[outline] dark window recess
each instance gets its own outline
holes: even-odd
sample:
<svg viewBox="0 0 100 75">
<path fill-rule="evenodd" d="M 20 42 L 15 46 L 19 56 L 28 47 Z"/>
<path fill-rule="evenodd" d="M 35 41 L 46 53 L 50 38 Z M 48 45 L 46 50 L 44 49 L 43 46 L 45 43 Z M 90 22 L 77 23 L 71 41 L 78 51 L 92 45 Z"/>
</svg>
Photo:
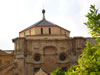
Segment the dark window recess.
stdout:
<svg viewBox="0 0 100 75">
<path fill-rule="evenodd" d="M 24 37 L 26 35 L 24 31 Z"/>
<path fill-rule="evenodd" d="M 62 71 L 67 71 L 67 68 L 66 67 L 62 67 Z"/>
<path fill-rule="evenodd" d="M 31 36 L 31 29 L 29 32 Z"/>
<path fill-rule="evenodd" d="M 43 35 L 43 28 L 41 28 L 41 35 Z"/>
<path fill-rule="evenodd" d="M 64 55 L 60 55 L 59 59 L 62 61 L 64 61 L 66 58 L 66 56 Z"/>
<path fill-rule="evenodd" d="M 66 36 L 66 31 L 65 34 Z"/>
<path fill-rule="evenodd" d="M 51 28 L 49 28 L 49 36 L 51 33 Z"/>
<path fill-rule="evenodd" d="M 81 50 L 81 48 L 77 48 L 77 50 Z"/>
<path fill-rule="evenodd" d="M 2 64 L 2 60 L 0 60 L 0 67 Z"/>
<path fill-rule="evenodd" d="M 34 68 L 34 72 L 36 72 L 40 70 L 40 68 Z"/>
<path fill-rule="evenodd" d="M 40 61 L 40 55 L 36 55 L 34 58 L 35 61 Z"/>
<path fill-rule="evenodd" d="M 18 75 L 18 73 L 15 73 L 15 75 Z"/>
</svg>

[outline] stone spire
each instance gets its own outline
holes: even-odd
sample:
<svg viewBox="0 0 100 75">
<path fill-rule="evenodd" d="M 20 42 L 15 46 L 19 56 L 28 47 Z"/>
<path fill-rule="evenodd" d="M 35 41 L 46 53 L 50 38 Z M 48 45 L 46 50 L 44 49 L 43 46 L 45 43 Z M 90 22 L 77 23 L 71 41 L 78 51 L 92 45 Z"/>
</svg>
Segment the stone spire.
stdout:
<svg viewBox="0 0 100 75">
<path fill-rule="evenodd" d="M 45 18 L 45 9 L 42 10 L 43 18 L 44 20 Z"/>
</svg>

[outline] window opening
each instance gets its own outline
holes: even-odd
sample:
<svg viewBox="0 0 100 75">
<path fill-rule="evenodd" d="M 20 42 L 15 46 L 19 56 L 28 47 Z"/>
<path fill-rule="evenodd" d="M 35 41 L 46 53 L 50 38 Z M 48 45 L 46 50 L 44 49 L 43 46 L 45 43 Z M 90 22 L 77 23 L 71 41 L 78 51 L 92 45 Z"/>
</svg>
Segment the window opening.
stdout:
<svg viewBox="0 0 100 75">
<path fill-rule="evenodd" d="M 31 29 L 29 32 L 31 36 Z"/>
<path fill-rule="evenodd" d="M 40 68 L 34 68 L 34 72 L 36 72 L 40 70 Z"/>
<path fill-rule="evenodd" d="M 36 61 L 40 61 L 40 55 L 35 55 L 34 60 Z"/>
<path fill-rule="evenodd" d="M 49 35 L 51 35 L 51 28 L 49 28 Z"/>
<path fill-rule="evenodd" d="M 41 35 L 43 35 L 43 28 L 41 28 Z"/>
<path fill-rule="evenodd" d="M 67 68 L 66 67 L 62 67 L 62 71 L 67 71 Z"/>
<path fill-rule="evenodd" d="M 60 54 L 59 59 L 62 61 L 66 60 L 66 58 L 65 54 Z"/>
</svg>

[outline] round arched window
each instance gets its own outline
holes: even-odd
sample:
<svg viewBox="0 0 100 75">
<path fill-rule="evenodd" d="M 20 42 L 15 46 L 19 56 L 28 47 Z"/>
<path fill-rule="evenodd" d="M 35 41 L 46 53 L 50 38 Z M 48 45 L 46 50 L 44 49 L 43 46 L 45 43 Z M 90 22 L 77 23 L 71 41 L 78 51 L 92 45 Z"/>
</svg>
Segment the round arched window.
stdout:
<svg viewBox="0 0 100 75">
<path fill-rule="evenodd" d="M 66 55 L 63 53 L 61 53 L 59 57 L 60 60 L 63 61 L 66 59 Z"/>
<path fill-rule="evenodd" d="M 40 61 L 40 55 L 38 54 L 39 55 L 35 55 L 34 58 L 35 61 Z"/>
</svg>

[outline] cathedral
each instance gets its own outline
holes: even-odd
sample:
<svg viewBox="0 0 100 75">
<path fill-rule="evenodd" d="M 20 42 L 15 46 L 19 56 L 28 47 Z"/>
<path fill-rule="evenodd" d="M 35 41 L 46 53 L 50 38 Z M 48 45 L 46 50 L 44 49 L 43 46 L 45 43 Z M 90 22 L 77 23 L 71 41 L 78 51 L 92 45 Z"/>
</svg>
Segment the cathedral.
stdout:
<svg viewBox="0 0 100 75">
<path fill-rule="evenodd" d="M 68 68 L 73 65 L 77 64 L 78 57 L 79 57 L 82 52 L 83 48 L 84 49 L 86 42 L 86 41 L 90 41 L 93 45 L 94 44 L 96 43 L 95 38 L 75 37 L 70 37 L 70 31 L 61 27 L 60 26 L 53 23 L 47 20 L 45 16 L 45 10 L 42 10 L 43 18 L 38 22 L 19 32 L 19 37 L 15 38 L 12 40 L 15 46 L 14 47 L 14 51 L 10 54 L 8 55 L 12 57 L 12 59 L 10 58 L 8 59 L 12 62 L 10 62 L 6 65 L 0 66 L 0 75 L 37 75 L 35 74 L 40 70 L 41 70 L 46 73 L 46 75 L 48 75 L 55 70 L 57 69 L 55 68 L 61 67 L 62 71 L 67 71 Z M 45 74 L 40 73 L 43 75 L 45 75 Z M 40 74 L 36 74 L 38 75 L 40 75 Z M 1 53 L 0 56 L 1 57 Z M 1 58 L 0 59 L 1 61 Z"/>
</svg>

